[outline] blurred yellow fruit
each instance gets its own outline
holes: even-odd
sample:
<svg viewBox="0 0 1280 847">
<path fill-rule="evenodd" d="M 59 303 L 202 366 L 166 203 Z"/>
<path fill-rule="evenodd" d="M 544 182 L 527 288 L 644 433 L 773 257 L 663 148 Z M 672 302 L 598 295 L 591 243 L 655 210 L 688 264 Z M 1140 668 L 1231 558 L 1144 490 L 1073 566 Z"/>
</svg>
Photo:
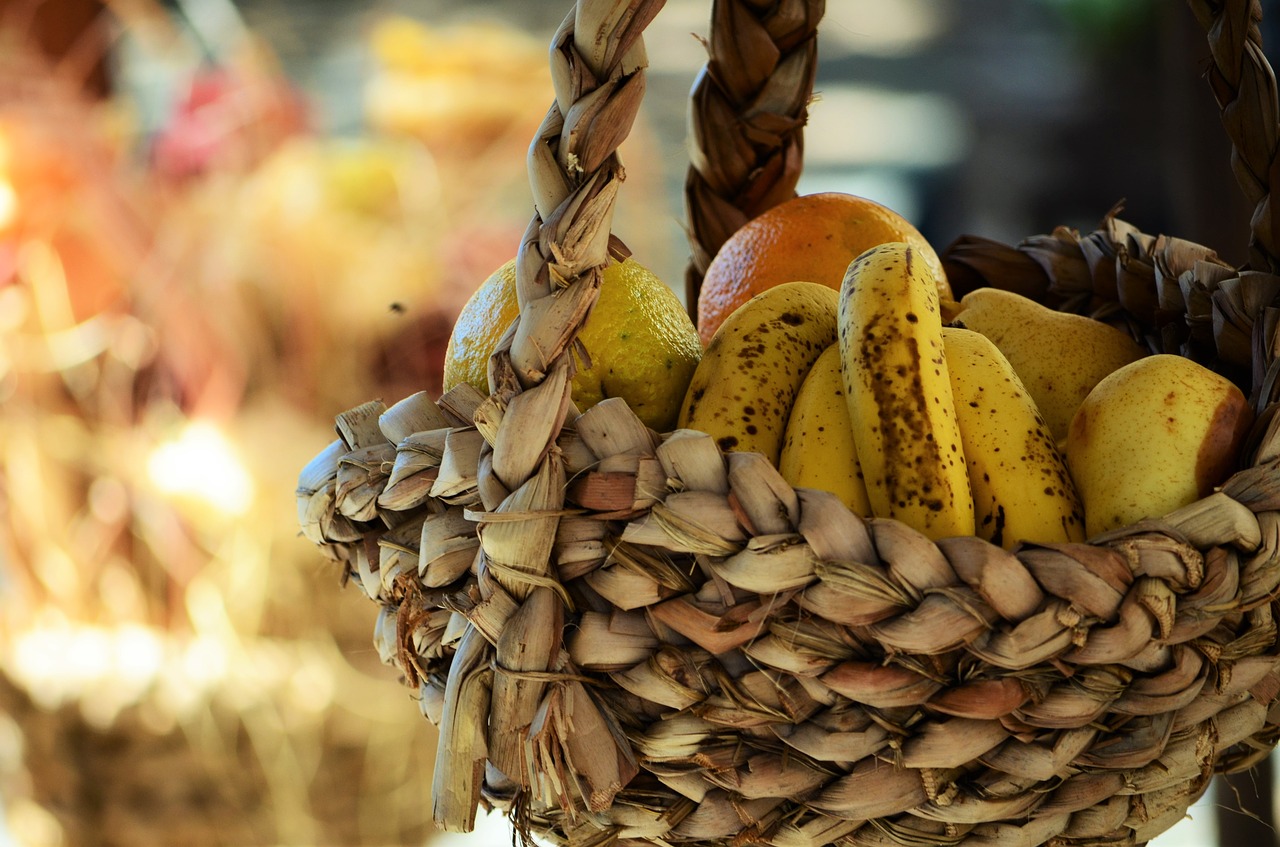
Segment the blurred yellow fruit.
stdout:
<svg viewBox="0 0 1280 847">
<path fill-rule="evenodd" d="M 523 148 L 541 121 L 554 96 L 545 42 L 514 27 L 494 22 L 479 22 L 440 27 L 394 14 L 375 23 L 368 40 L 376 67 L 363 92 L 367 122 L 378 131 L 413 136 L 425 141 L 436 154 L 449 150 L 474 155 L 479 148 L 509 136 Z"/>
<path fill-rule="evenodd" d="M 441 299 L 440 286 L 444 268 L 440 257 L 442 234 L 448 231 L 438 174 L 432 156 L 412 141 L 373 138 L 323 139 L 301 137 L 287 142 L 244 182 L 238 196 L 236 214 L 228 215 L 216 207 L 209 212 L 228 218 L 226 233 L 232 245 L 227 254 L 286 315 L 297 311 L 297 303 L 304 300 L 324 315 L 324 327 L 340 327 L 352 344 L 370 332 L 387 332 L 389 304 L 402 303 L 416 309 L 424 302 Z M 453 310 L 463 298 L 452 298 Z"/>
<path fill-rule="evenodd" d="M 401 184 L 406 167 L 406 151 L 395 149 L 392 145 L 383 146 L 368 143 L 360 144 L 335 145 L 328 153 L 321 175 L 329 203 L 336 208 L 376 218 L 394 218 L 400 215 L 403 200 Z"/>
<path fill-rule="evenodd" d="M 591 356 L 592 366 L 573 377 L 572 398 L 581 411 L 608 397 L 622 397 L 645 424 L 658 431 L 669 431 L 675 424 L 685 390 L 703 353 L 696 330 L 681 302 L 669 286 L 633 259 L 607 265 L 599 298 L 579 336 Z M 454 326 L 445 358 L 444 387 L 445 391 L 465 382 L 488 395 L 488 360 L 498 341 L 518 313 L 515 284 L 515 260 L 496 270 L 469 299 Z"/>
</svg>

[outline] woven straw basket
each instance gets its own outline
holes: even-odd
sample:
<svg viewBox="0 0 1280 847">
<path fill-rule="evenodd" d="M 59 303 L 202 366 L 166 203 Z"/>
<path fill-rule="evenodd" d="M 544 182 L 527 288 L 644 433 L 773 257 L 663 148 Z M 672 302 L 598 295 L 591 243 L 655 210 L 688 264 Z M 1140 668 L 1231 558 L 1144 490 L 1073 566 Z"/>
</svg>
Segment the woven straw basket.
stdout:
<svg viewBox="0 0 1280 847">
<path fill-rule="evenodd" d="M 980 280 L 1012 279 L 1043 302 L 1115 322 L 1156 350 L 1191 356 L 1232 375 L 1255 400 L 1259 420 L 1240 470 L 1207 499 L 1083 544 L 1026 545 L 1010 553 L 972 536 L 934 542 L 895 520 L 857 518 L 830 494 L 791 488 L 761 455 L 723 452 L 702 432 L 652 433 L 617 399 L 578 413 L 568 398 L 578 330 L 596 297 L 604 263 L 621 249 L 609 226 L 623 172 L 616 154 L 641 101 L 645 60 L 641 34 L 661 0 L 579 0 L 550 49 L 557 98 L 529 151 L 536 214 L 518 251 L 519 317 L 490 361 L 490 397 L 458 389 L 433 402 L 420 393 L 388 407 L 372 402 L 337 417 L 339 437 L 300 474 L 299 508 L 304 533 L 338 559 L 382 610 L 374 642 L 417 692 L 422 710 L 440 729 L 433 813 L 443 827 L 469 829 L 479 806 L 507 810 L 521 832 L 558 844 L 980 845 L 1135 844 L 1177 823 L 1218 772 L 1247 768 L 1264 758 L 1277 741 L 1280 658 L 1274 603 L 1280 592 L 1280 445 L 1275 432 L 1280 219 L 1271 209 L 1278 132 L 1275 81 L 1259 47 L 1258 10 L 1248 1 L 1189 0 L 1212 48 L 1208 78 L 1235 147 L 1234 168 L 1256 211 L 1249 268 L 1231 268 L 1194 243 L 1142 234 L 1112 216 L 1089 236 L 1062 230 L 1009 247 L 963 238 L 945 256 L 950 270 Z M 823 2 L 716 0 L 708 66 L 693 90 L 689 226 L 694 239 L 691 302 L 701 267 L 740 223 L 794 194 Z"/>
</svg>

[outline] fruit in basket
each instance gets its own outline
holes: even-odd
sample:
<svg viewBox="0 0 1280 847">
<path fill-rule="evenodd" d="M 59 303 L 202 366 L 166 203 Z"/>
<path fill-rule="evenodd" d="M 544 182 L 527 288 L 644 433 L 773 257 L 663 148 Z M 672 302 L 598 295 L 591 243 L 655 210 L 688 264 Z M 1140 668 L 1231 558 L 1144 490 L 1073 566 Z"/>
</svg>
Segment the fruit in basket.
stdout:
<svg viewBox="0 0 1280 847">
<path fill-rule="evenodd" d="M 599 297 L 578 337 L 591 357 L 591 367 L 580 370 L 572 380 L 572 398 L 581 411 L 608 397 L 622 397 L 645 424 L 659 431 L 669 431 L 675 423 L 686 388 L 703 354 L 693 323 L 671 287 L 630 257 L 622 263 L 612 262 L 605 269 Z M 454 325 L 445 355 L 444 391 L 466 382 L 488 395 L 488 360 L 505 331 L 518 314 L 515 259 L 496 270 L 468 299 Z"/>
<path fill-rule="evenodd" d="M 850 264 L 840 292 L 838 329 L 844 381 L 857 450 L 873 514 L 900 520 L 934 539 L 975 534 L 974 507 L 944 350 L 937 278 L 930 262 L 922 261 L 915 246 L 897 240 L 869 249 Z"/>
<path fill-rule="evenodd" d="M 970 292 L 962 298 L 953 323 L 978 332 L 992 340 L 1008 360 L 1031 395 L 1056 441 L 1062 443 L 1076 410 L 1085 397 L 1102 378 L 1119 368 L 1146 355 L 1147 351 L 1119 328 L 1080 315 L 1058 312 L 1019 294 L 985 286 Z"/>
<path fill-rule="evenodd" d="M 1066 442 L 1067 463 L 1084 504 L 1088 536 L 1131 524 L 1143 518 L 1158 517 L 1209 494 L 1235 468 L 1242 443 L 1254 416 L 1241 390 L 1227 379 L 1190 359 L 1168 354 L 1158 354 L 1134 361 L 1102 379 L 1085 399 L 1071 422 Z"/>
<path fill-rule="evenodd" d="M 758 293 L 780 284 L 801 279 L 839 289 L 849 263 L 864 251 L 883 242 L 903 241 L 915 248 L 917 261 L 926 264 L 943 300 L 952 299 L 940 259 L 926 239 L 910 222 L 889 208 L 866 198 L 839 192 L 826 192 L 799 196 L 778 205 L 746 223 L 722 245 L 705 272 L 697 302 L 698 329 L 703 342 L 707 344 L 730 314 Z"/>
<path fill-rule="evenodd" d="M 813 282 L 789 282 L 765 291 L 745 303 L 725 321 L 707 347 L 687 389 L 677 426 L 699 430 L 713 436 L 722 449 L 760 453 L 778 466 L 788 418 L 796 396 L 813 363 L 836 339 L 837 291 Z"/>
<path fill-rule="evenodd" d="M 946 327 L 942 328 L 947 364 L 973 497 L 976 535 L 1011 550 L 1020 540 L 1045 543 L 1083 541 L 1085 520 L 1081 503 L 1062 456 L 1032 398 L 1005 357 L 990 340 L 975 331 Z"/>
<path fill-rule="evenodd" d="M 872 515 L 854 441 L 852 423 L 844 393 L 839 346 L 836 342 L 829 346 L 813 364 L 803 382 L 792 406 L 787 424 L 778 468 L 783 478 L 793 487 L 818 489 L 835 493 L 851 511 L 865 517 Z"/>
</svg>

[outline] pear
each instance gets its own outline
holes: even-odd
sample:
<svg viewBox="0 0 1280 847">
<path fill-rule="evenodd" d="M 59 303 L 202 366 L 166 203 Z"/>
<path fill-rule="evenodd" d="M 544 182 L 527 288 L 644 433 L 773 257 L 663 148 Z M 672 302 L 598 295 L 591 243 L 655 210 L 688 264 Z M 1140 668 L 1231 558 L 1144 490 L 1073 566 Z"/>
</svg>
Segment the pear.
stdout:
<svg viewBox="0 0 1280 847">
<path fill-rule="evenodd" d="M 1147 351 L 1124 332 L 1115 327 L 1080 315 L 1058 312 L 1019 294 L 986 286 L 963 296 L 953 322 L 985 336 L 999 348 L 1025 386 L 1046 422 L 1055 441 L 1061 444 L 1078 406 L 1100 380 L 1117 369 L 1146 355 Z"/>
<path fill-rule="evenodd" d="M 1254 416 L 1241 390 L 1229 380 L 1199 364 L 1176 355 L 1157 354 L 1127 364 L 1102 379 L 1086 397 L 1071 421 L 1066 441 L 1067 467 L 1083 503 L 1088 536 L 1127 526 L 1143 518 L 1161 516 L 1211 493 L 1236 467 L 1242 443 Z"/>
</svg>

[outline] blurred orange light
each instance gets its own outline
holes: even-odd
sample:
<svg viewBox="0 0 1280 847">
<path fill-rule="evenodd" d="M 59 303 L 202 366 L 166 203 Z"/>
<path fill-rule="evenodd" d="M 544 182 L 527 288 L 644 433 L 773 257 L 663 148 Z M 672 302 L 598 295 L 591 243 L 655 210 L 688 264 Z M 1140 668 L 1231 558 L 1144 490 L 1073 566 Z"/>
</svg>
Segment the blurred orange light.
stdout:
<svg viewBox="0 0 1280 847">
<path fill-rule="evenodd" d="M 4 176 L 0 174 L 0 233 L 12 227 L 16 220 L 18 208 L 18 200 L 16 192 L 12 185 Z"/>
<path fill-rule="evenodd" d="M 204 421 L 191 421 L 177 438 L 157 446 L 150 455 L 147 468 L 150 479 L 162 492 L 172 495 L 191 496 L 215 508 L 223 515 L 238 515 L 246 513 L 252 499 L 253 483 L 249 473 L 239 459 L 230 441 L 211 423 Z"/>
<path fill-rule="evenodd" d="M 9 174 L 12 158 L 10 141 L 2 126 L 0 129 L 0 233 L 12 227 L 16 219 L 18 208 L 18 199 L 16 190 L 11 182 Z"/>
</svg>

